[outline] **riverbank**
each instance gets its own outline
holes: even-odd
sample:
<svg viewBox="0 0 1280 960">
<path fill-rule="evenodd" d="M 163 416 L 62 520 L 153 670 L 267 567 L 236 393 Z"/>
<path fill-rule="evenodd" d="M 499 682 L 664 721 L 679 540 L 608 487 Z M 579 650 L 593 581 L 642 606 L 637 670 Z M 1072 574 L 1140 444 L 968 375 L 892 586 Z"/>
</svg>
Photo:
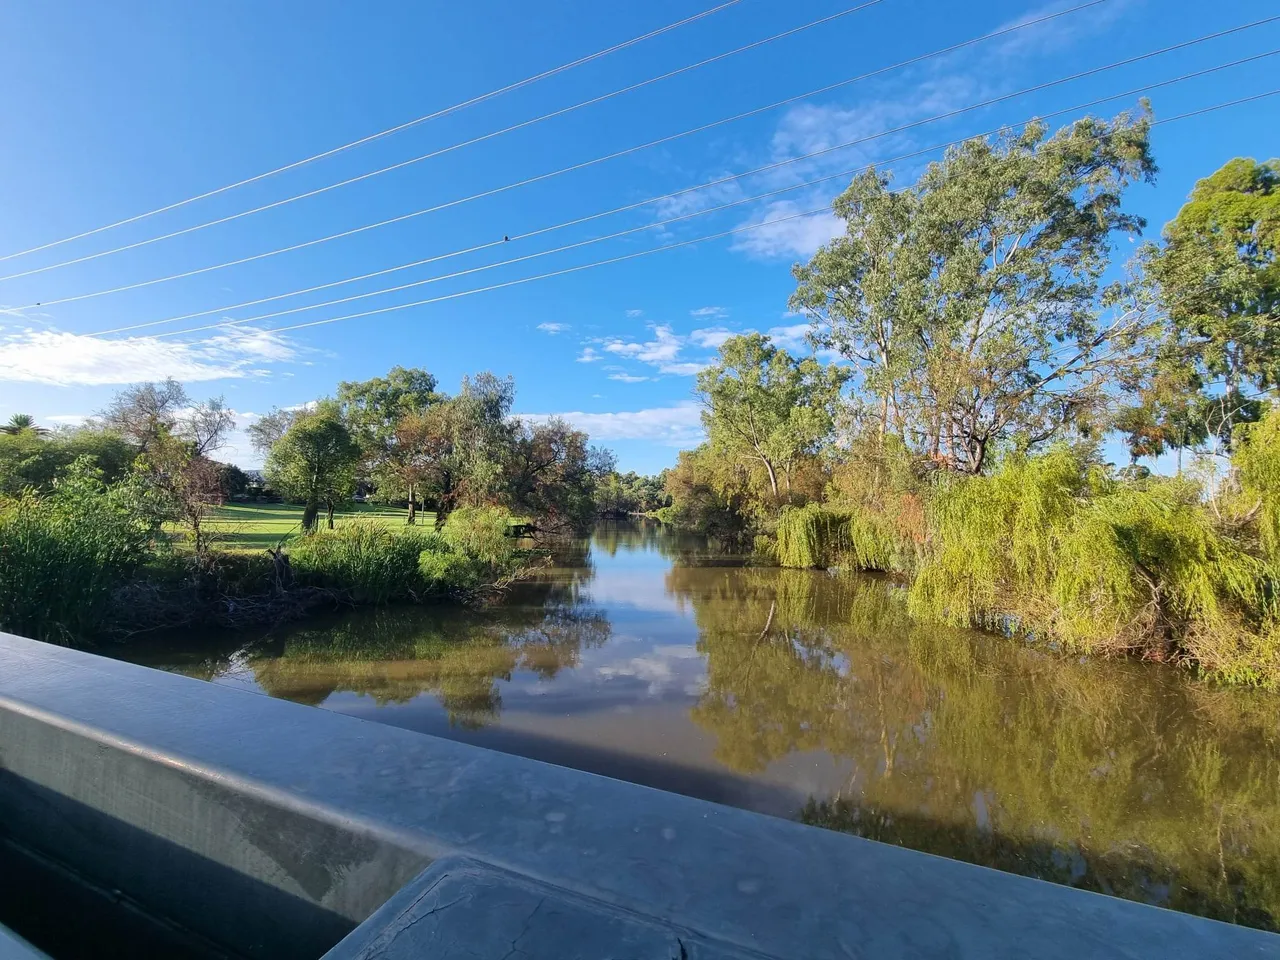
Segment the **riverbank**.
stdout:
<svg viewBox="0 0 1280 960">
<path fill-rule="evenodd" d="M 311 534 L 278 537 L 274 547 L 253 551 L 219 550 L 206 539 L 201 547 L 164 535 L 125 487 L 108 487 L 91 477 L 83 477 L 45 497 L 27 495 L 0 511 L 0 628 L 37 639 L 73 645 L 174 627 L 209 626 L 231 628 L 296 620 L 323 609 L 398 603 L 473 602 L 500 590 L 541 558 L 507 536 L 512 518 L 497 508 L 460 508 L 438 533 L 429 527 L 388 524 L 385 516 L 350 519 Z"/>
<path fill-rule="evenodd" d="M 861 451 L 837 467 L 820 495 L 732 499 L 696 477 L 706 452 L 682 456 L 682 470 L 695 476 L 674 484 L 675 505 L 665 518 L 694 531 L 751 547 L 755 560 L 793 568 L 888 573 L 905 584 L 909 614 L 917 621 L 1014 635 L 1076 654 L 1173 662 L 1192 668 L 1199 676 L 1230 684 L 1280 688 L 1280 413 L 1279 407 L 1251 430 L 1238 432 L 1230 473 L 1215 480 L 1141 475 L 1101 464 L 1093 447 L 1060 445 L 1038 455 L 1010 453 L 983 475 L 963 476 L 934 468 L 891 443 Z"/>
</svg>

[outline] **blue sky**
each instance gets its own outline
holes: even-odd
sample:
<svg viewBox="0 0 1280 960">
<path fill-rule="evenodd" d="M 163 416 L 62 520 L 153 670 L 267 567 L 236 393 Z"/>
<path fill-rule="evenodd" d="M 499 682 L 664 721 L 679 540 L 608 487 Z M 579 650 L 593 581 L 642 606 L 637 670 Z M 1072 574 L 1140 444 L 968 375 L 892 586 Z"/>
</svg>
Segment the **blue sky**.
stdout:
<svg viewBox="0 0 1280 960">
<path fill-rule="evenodd" d="M 223 394 L 245 423 L 274 405 L 296 405 L 399 364 L 427 367 L 451 391 L 464 374 L 486 369 L 516 376 L 520 413 L 564 413 L 618 453 L 621 468 L 656 472 L 699 439 L 692 377 L 727 331 L 764 330 L 803 350 L 799 320 L 786 314 L 791 265 L 833 234 L 830 216 L 795 219 L 670 251 L 374 316 L 276 333 L 270 329 L 472 290 L 819 209 L 848 181 L 844 178 L 601 242 L 353 302 L 178 336 L 180 330 L 333 300 L 537 253 L 765 193 L 1280 46 L 1276 23 L 680 197 L 521 240 L 523 234 L 805 154 L 1268 15 L 1267 7 L 1235 0 L 1111 0 L 1021 32 L 628 155 L 359 234 L 170 282 L 47 305 L 286 247 L 491 190 L 709 123 L 1075 4 L 884 0 L 833 22 L 582 109 L 259 214 L 87 261 L 0 282 L 0 419 L 22 410 L 46 422 L 71 422 L 100 408 L 123 383 L 174 375 L 198 398 Z M 293 162 L 492 90 L 715 6 L 715 0 L 418 3 L 230 2 L 216 5 L 48 2 L 0 7 L 0 257 L 76 234 Z M 855 0 L 744 0 L 708 17 L 521 89 L 311 164 L 135 223 L 0 263 L 0 278 L 131 244 L 296 195 L 523 122 L 854 6 Z M 1156 128 L 1157 185 L 1133 189 L 1129 204 L 1158 232 L 1196 181 L 1232 157 L 1280 155 L 1280 97 Z M 1277 57 L 1153 91 L 1156 119 L 1276 87 Z M 513 241 L 387 275 L 240 310 L 224 308 L 501 240 Z M 97 338 L 98 331 L 196 313 L 201 317 Z M 906 184 L 930 157 L 888 164 Z M 221 456 L 254 465 L 242 436 Z M 1107 115 L 1136 104 L 1133 96 L 1089 111 Z"/>
</svg>

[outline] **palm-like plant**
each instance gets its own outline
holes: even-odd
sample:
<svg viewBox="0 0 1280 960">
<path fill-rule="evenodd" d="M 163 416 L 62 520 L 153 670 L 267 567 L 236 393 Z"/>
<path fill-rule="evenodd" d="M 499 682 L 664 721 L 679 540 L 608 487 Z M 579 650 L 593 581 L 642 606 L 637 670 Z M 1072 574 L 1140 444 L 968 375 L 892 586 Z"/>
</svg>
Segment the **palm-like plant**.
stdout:
<svg viewBox="0 0 1280 960">
<path fill-rule="evenodd" d="M 37 426 L 32 415 L 19 413 L 12 416 L 7 424 L 0 426 L 0 433 L 14 435 L 29 431 L 41 435 L 48 434 L 48 429 Z"/>
</svg>

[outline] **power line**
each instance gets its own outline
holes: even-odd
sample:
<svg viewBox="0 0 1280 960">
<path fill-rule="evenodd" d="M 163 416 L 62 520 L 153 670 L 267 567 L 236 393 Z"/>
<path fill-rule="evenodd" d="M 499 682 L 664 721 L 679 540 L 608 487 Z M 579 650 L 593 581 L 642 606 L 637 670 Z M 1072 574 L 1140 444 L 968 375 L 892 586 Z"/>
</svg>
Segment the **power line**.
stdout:
<svg viewBox="0 0 1280 960">
<path fill-rule="evenodd" d="M 210 329 L 237 326 L 388 294 L 531 260 L 681 222 L 860 173 L 873 168 L 912 159 L 977 139 L 992 136 L 1009 127 L 1025 126 L 1030 123 L 1080 111 L 1111 101 L 1128 97 L 1176 81 L 1168 81 L 1129 90 L 1026 119 L 897 156 L 807 181 L 790 185 L 664 220 L 640 225 L 610 234 L 594 237 L 557 247 L 390 287 L 323 302 L 305 305 L 251 317 L 234 319 L 153 335 L 159 337 L 179 336 Z"/>
<path fill-rule="evenodd" d="M 812 216 L 829 211 L 829 206 L 825 205 L 815 209 L 753 224 L 748 224 L 722 232 L 667 244 L 644 250 L 535 275 L 443 295 L 418 301 L 280 327 L 261 329 L 255 332 L 276 334 L 354 319 L 358 319 L 440 302 L 574 273 L 593 268 L 631 260 L 657 253 L 723 238 L 751 230 Z M 1280 94 L 1280 87 L 1267 92 L 1217 104 L 1153 122 L 1152 127 L 1204 115 L 1214 111 L 1254 102 Z M 178 333 L 189 333 L 229 324 L 217 324 Z M 210 342 L 212 338 L 193 343 Z"/>
<path fill-rule="evenodd" d="M 731 182 L 818 157 L 895 132 L 885 132 L 837 144 L 809 153 L 774 162 L 653 197 L 521 233 L 399 265 L 283 293 L 181 315 L 97 331 L 85 335 L 102 336 L 147 328 L 258 305 L 365 280 L 514 242 L 680 197 L 690 193 Z M 987 136 L 998 132 L 1000 127 L 978 134 L 953 140 L 884 161 L 890 163 L 919 156 L 981 136 Z M 1090 107 L 1148 89 L 1144 87 L 1044 115 L 1042 119 Z M 853 170 L 791 186 L 774 193 L 798 189 L 857 172 Z M 645 229 L 674 222 L 682 217 L 656 224 L 648 224 L 634 229 Z M 920 122 L 926 123 L 945 118 L 951 114 L 943 114 Z M 238 323 L 264 318 L 261 316 L 233 322 Z M 749 199 L 759 199 L 773 194 L 763 194 Z M 507 264 L 514 261 L 503 261 L 492 266 Z M 43 304 L 52 305 L 66 300 Z"/>
<path fill-rule="evenodd" d="M 407 220 L 578 170 L 775 108 L 945 52 L 937 51 L 929 54 L 759 108 L 633 147 L 472 195 L 334 234 L 245 257 L 176 274 L 79 295 L 44 301 L 21 308 L 59 305 L 142 288 L 206 273 L 313 246 Z M 1149 59 L 1278 20 L 1280 16 L 1275 16 L 1203 36 L 979 102 L 933 117 L 911 122 L 843 145 L 848 146 L 903 132 L 932 122 L 947 119 L 1033 93 Z M 1260 58 L 1252 57 L 1212 69 L 1222 69 Z M 1029 22 L 989 35 L 985 39 L 1031 24 Z M 1201 73 L 1186 75 L 1193 78 Z"/>
<path fill-rule="evenodd" d="M 151 217 L 301 167 L 481 103 L 551 77 L 700 20 L 738 4 L 742 0 L 727 0 L 714 7 L 639 36 L 499 88 L 328 150 L 239 181 L 127 218 L 67 237 L 0 257 L 0 261 L 12 259 L 90 236 Z"/>
<path fill-rule="evenodd" d="M 1011 125 L 1003 124 L 998 127 L 940 143 L 876 162 L 688 214 L 528 255 L 359 295 L 246 318 L 241 318 L 159 335 L 164 336 L 179 335 L 217 327 L 237 325 L 383 294 L 510 264 L 663 226 L 859 173 L 872 168 L 916 158 L 979 138 L 995 135 Z M 429 258 L 238 304 L 94 332 L 87 336 L 103 336 L 152 327 L 288 298 L 392 273 L 496 246 L 506 246 L 506 241 L 499 240 L 437 255 Z M 540 228 L 510 238 L 517 241 L 674 198 L 696 191 L 830 153 L 862 141 L 858 139 L 655 197 Z M 1135 88 L 1018 121 L 1011 126 L 1023 126 L 1037 120 L 1046 120 L 1198 77 L 1199 72 Z M 1224 69 L 1234 64 L 1228 64 L 1211 70 Z"/>
<path fill-rule="evenodd" d="M 867 0 L 860 4 L 803 25 L 703 60 L 527 120 L 428 152 L 387 166 L 246 210 L 113 248 L 32 269 L 0 278 L 5 280 L 34 275 L 128 251 L 196 232 L 323 194 L 391 172 L 546 121 L 636 90 L 849 15 L 880 3 L 885 0 Z M 1091 0 L 1085 6 L 1106 2 L 1108 0 Z"/>
</svg>

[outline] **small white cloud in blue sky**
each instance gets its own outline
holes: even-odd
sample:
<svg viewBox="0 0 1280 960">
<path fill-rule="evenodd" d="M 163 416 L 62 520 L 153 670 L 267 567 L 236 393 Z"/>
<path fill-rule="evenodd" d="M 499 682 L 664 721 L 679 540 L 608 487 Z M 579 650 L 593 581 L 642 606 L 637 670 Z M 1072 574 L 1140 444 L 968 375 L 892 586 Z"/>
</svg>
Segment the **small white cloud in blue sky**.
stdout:
<svg viewBox="0 0 1280 960">
<path fill-rule="evenodd" d="M 565 323 L 555 322 L 544 322 L 538 324 L 536 329 L 550 335 L 556 335 L 567 331 L 571 329 L 571 325 Z"/>
<path fill-rule="evenodd" d="M 696 346 L 709 349 L 717 349 L 728 339 L 734 335 L 733 331 L 721 326 L 707 328 L 695 329 L 689 336 L 690 341 Z"/>
</svg>

